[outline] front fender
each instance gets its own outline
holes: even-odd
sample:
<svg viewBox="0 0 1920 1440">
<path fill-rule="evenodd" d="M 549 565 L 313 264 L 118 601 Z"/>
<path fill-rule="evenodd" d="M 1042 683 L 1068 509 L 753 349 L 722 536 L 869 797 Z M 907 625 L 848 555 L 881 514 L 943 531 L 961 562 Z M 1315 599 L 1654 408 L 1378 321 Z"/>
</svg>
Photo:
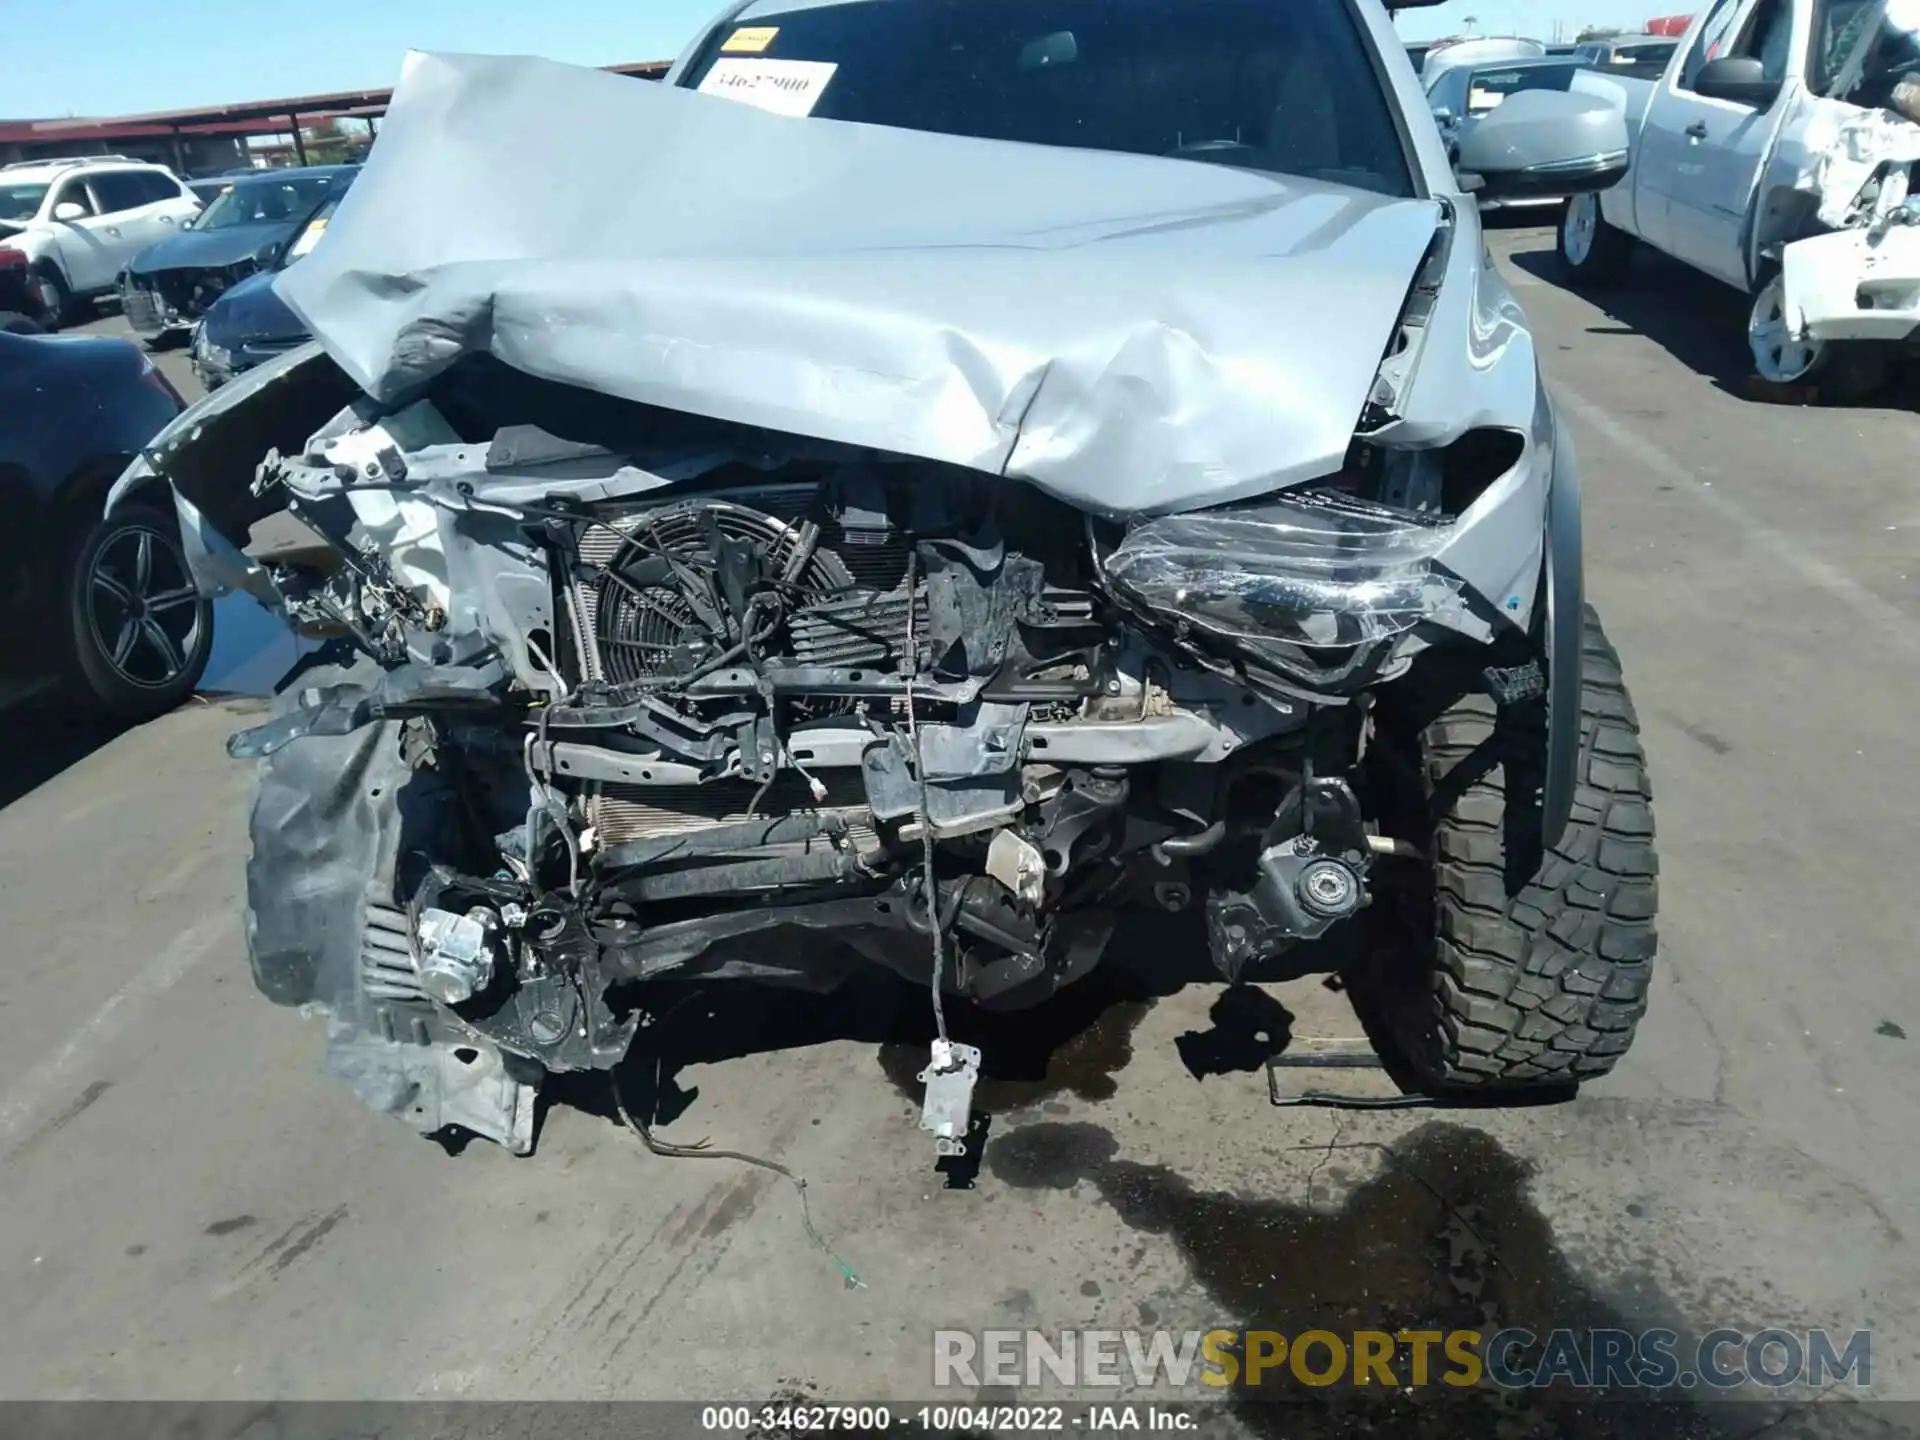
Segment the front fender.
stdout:
<svg viewBox="0 0 1920 1440">
<path fill-rule="evenodd" d="M 252 523 L 277 507 L 252 494 L 256 469 L 269 450 L 298 455 L 310 437 L 359 394 L 355 386 L 317 343 L 308 343 L 249 371 L 189 406 L 153 438 L 110 490 L 106 508 L 110 512 L 128 493 L 157 477 L 165 479 L 231 542 L 244 543 Z"/>
<path fill-rule="evenodd" d="M 299 454 L 308 438 L 353 399 L 357 390 L 317 343 L 281 355 L 206 396 L 178 415 L 130 462 L 107 494 L 105 509 L 109 514 L 130 495 L 161 480 L 170 485 L 188 564 L 199 591 L 213 598 L 238 590 L 251 594 L 276 613 L 284 613 L 284 599 L 262 566 L 242 552 L 254 522 L 279 507 L 254 495 L 253 484 L 260 461 L 272 450 Z"/>
<path fill-rule="evenodd" d="M 1559 842 L 1569 822 L 1577 781 L 1581 734 L 1583 677 L 1582 652 L 1584 597 L 1581 512 L 1578 467 L 1570 434 L 1556 419 L 1553 425 L 1554 462 L 1546 509 L 1545 559 L 1547 604 L 1544 643 L 1549 685 L 1547 751 L 1542 803 L 1543 846 L 1550 849 Z M 1551 415 L 1551 400 L 1543 401 Z"/>
</svg>

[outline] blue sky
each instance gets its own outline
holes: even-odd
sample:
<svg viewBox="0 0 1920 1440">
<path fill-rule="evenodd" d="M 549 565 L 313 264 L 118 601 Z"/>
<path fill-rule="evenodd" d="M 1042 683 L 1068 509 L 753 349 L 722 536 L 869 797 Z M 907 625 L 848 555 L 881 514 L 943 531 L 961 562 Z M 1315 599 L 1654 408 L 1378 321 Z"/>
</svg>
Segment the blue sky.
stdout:
<svg viewBox="0 0 1920 1440">
<path fill-rule="evenodd" d="M 576 63 L 603 64 L 671 56 L 715 10 L 721 0 L 278 0 L 0 0 L 0 112 L 4 118 L 120 114 L 390 84 L 406 48 L 539 54 Z M 1451 0 L 1438 8 L 1408 13 L 1399 24 L 1410 39 L 1459 32 L 1466 16 L 1478 17 L 1478 32 L 1549 34 L 1557 20 L 1570 32 L 1586 22 L 1635 27 L 1649 16 L 1685 8 L 1670 0 Z"/>
</svg>

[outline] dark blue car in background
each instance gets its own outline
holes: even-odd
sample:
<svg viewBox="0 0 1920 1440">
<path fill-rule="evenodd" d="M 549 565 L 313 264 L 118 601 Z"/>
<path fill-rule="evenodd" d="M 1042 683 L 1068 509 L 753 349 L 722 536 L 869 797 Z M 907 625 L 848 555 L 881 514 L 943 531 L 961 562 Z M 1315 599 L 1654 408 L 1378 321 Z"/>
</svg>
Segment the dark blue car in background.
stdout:
<svg viewBox="0 0 1920 1440">
<path fill-rule="evenodd" d="M 306 327 L 274 290 L 275 277 L 283 270 L 303 258 L 319 240 L 345 194 L 345 184 L 338 185 L 304 221 L 268 267 L 260 269 L 225 292 L 208 309 L 195 329 L 190 359 L 197 378 L 209 392 L 236 376 L 310 339 Z"/>
<path fill-rule="evenodd" d="M 29 336 L 0 331 L 0 502 L 8 521 L 0 552 L 0 671 L 59 677 L 90 708 L 125 719 L 144 718 L 170 710 L 194 690 L 212 653 L 213 611 L 190 577 L 170 493 L 156 481 L 106 515 L 104 497 L 126 467 L 183 408 L 183 400 L 136 345 L 119 338 Z"/>
<path fill-rule="evenodd" d="M 260 269 L 271 269 L 321 201 L 350 184 L 358 166 L 327 166 L 267 171 L 236 177 L 182 232 L 159 241 L 139 253 L 119 279 L 122 308 L 130 327 L 151 344 L 186 333 L 218 298 Z"/>
</svg>

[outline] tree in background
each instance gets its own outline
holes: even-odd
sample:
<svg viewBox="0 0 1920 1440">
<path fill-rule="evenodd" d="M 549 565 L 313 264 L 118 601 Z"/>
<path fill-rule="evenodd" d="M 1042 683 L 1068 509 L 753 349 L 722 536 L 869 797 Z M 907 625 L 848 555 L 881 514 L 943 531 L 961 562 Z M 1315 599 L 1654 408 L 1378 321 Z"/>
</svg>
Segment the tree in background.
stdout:
<svg viewBox="0 0 1920 1440">
<path fill-rule="evenodd" d="M 317 165 L 345 163 L 357 155 L 364 143 L 356 137 L 349 137 L 343 130 L 338 120 L 330 119 L 302 127 L 305 150 L 309 164 Z"/>
<path fill-rule="evenodd" d="M 1580 30 L 1575 38 L 1575 43 L 1607 40 L 1625 33 L 1617 27 L 1587 26 Z"/>
</svg>

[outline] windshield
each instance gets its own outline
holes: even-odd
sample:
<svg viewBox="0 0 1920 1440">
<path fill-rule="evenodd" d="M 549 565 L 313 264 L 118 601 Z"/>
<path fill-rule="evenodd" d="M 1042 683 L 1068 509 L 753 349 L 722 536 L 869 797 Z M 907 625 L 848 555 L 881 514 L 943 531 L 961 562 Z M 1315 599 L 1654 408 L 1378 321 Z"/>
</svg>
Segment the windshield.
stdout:
<svg viewBox="0 0 1920 1440">
<path fill-rule="evenodd" d="M 786 113 L 993 139 L 1191 159 L 1336 182 L 1392 195 L 1414 193 L 1405 152 L 1364 40 L 1345 0 L 1213 0 L 1205 6 L 1172 0 L 817 0 L 784 13 L 757 7 L 715 35 L 684 83 Z"/>
<path fill-rule="evenodd" d="M 1529 90 L 1568 90 L 1573 76 L 1582 66 L 1570 62 L 1564 65 L 1543 65 L 1474 72 L 1469 86 L 1467 112 L 1471 116 L 1485 115 L 1510 95 Z"/>
<path fill-rule="evenodd" d="M 0 184 L 0 220 L 9 221 L 30 220 L 36 215 L 50 187 L 46 184 Z"/>
<path fill-rule="evenodd" d="M 194 228 L 200 231 L 217 230 L 259 223 L 292 222 L 309 212 L 332 185 L 331 177 L 310 176 L 297 179 L 236 184 L 212 201 L 195 220 Z"/>
</svg>

